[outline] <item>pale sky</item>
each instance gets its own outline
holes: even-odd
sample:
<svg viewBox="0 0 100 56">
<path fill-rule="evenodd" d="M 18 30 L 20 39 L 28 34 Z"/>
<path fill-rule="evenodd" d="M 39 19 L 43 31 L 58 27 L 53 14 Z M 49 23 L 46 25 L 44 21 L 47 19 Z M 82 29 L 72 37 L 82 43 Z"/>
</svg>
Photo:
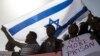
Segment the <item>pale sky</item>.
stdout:
<svg viewBox="0 0 100 56">
<path fill-rule="evenodd" d="M 6 24 L 6 23 L 11 21 L 27 13 L 32 11 L 41 6 L 42 6 L 47 3 L 53 0 L 42 0 L 40 1 L 43 1 L 43 3 L 39 2 L 40 0 L 4 0 L 0 0 L 0 28 L 1 26 L 1 25 Z M 100 8 L 100 0 L 83 0 L 83 3 L 87 6 L 89 10 L 91 10 L 94 15 L 100 17 L 100 10 L 99 12 Z M 5 49 L 5 45 L 7 41 L 7 40 L 5 36 L 0 29 L 0 50 L 5 50 L 4 47 Z M 36 2 L 37 1 L 37 3 L 33 3 Z M 36 5 L 38 6 L 33 6 Z M 38 4 L 39 3 L 39 6 Z"/>
</svg>

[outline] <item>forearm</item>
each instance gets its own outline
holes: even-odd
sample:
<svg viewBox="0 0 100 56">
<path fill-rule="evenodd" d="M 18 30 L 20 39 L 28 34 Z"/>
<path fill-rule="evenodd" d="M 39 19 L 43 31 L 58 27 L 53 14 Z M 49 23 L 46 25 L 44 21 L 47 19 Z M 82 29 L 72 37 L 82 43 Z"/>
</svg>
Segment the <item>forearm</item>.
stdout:
<svg viewBox="0 0 100 56">
<path fill-rule="evenodd" d="M 13 44 L 18 47 L 21 48 L 22 48 L 23 45 L 24 47 L 24 44 L 16 41 L 14 41 Z"/>
<path fill-rule="evenodd" d="M 15 46 L 21 47 L 21 43 L 18 42 L 13 39 L 9 34 L 5 32 L 5 34 L 8 40 L 12 42 Z"/>
<path fill-rule="evenodd" d="M 14 39 L 12 38 L 4 27 L 2 27 L 2 30 L 9 41 L 14 41 Z"/>
<path fill-rule="evenodd" d="M 1 29 L 3 31 L 8 40 L 8 41 L 12 42 L 15 46 L 21 47 L 21 43 L 18 42 L 13 39 L 7 31 L 5 27 L 3 25 Z"/>
</svg>

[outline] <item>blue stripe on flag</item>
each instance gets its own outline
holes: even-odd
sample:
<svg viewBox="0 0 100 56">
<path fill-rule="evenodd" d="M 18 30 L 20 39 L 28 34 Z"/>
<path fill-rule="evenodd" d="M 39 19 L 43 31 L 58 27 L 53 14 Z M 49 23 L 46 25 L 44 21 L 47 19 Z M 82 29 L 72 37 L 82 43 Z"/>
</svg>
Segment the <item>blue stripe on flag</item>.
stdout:
<svg viewBox="0 0 100 56">
<path fill-rule="evenodd" d="M 74 1 L 72 0 L 66 0 L 66 1 L 53 7 L 46 10 L 34 16 L 33 16 L 30 18 L 16 25 L 10 29 L 9 30 L 9 31 L 11 34 L 12 35 L 16 34 L 18 32 L 24 28 L 39 21 L 49 16 L 58 12 L 62 10 L 68 6 Z"/>
<path fill-rule="evenodd" d="M 81 11 L 80 11 L 73 17 L 65 24 L 56 30 L 55 36 L 57 36 L 55 37 L 59 36 L 62 31 L 66 28 L 67 28 L 68 25 L 71 24 L 83 14 L 88 10 L 85 6 L 84 6 Z"/>
</svg>

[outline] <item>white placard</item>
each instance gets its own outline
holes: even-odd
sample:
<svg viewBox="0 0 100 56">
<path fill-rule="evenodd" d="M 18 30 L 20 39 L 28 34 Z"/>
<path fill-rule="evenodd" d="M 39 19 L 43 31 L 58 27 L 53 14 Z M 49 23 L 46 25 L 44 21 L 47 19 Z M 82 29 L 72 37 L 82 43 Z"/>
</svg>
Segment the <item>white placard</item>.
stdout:
<svg viewBox="0 0 100 56">
<path fill-rule="evenodd" d="M 68 40 L 66 41 L 64 41 L 64 47 L 62 49 L 62 55 L 65 56 L 85 56 L 86 55 L 97 51 L 100 50 L 100 46 L 99 45 L 95 40 L 91 40 L 90 38 L 90 34 L 88 33 L 86 34 L 84 34 L 76 37 Z"/>
</svg>

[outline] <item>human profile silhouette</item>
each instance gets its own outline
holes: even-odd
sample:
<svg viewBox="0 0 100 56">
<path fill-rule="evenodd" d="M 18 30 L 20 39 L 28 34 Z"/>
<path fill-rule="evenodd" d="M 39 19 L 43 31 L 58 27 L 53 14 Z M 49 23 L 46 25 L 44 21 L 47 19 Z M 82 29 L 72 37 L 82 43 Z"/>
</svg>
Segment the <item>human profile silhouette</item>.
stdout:
<svg viewBox="0 0 100 56">
<path fill-rule="evenodd" d="M 26 37 L 25 43 L 21 43 L 14 40 L 13 37 L 11 37 L 4 26 L 2 26 L 1 30 L 3 31 L 7 38 L 9 42 L 10 42 L 14 45 L 20 48 L 21 48 L 20 53 L 21 56 L 29 55 L 33 54 L 38 53 L 40 47 L 36 40 L 37 38 L 37 34 L 34 32 L 30 31 Z"/>
</svg>

